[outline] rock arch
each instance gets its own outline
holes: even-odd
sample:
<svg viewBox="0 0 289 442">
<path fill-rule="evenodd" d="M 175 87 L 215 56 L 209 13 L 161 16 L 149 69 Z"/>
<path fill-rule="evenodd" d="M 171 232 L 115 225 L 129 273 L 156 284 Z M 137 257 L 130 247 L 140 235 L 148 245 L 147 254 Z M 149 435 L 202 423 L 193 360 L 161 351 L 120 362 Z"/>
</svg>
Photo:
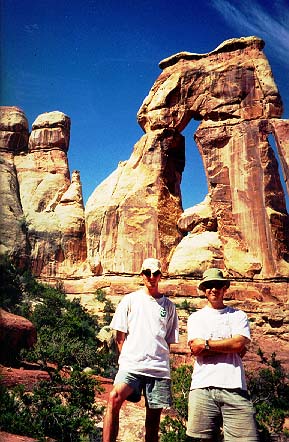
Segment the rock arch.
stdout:
<svg viewBox="0 0 289 442">
<path fill-rule="evenodd" d="M 94 191 L 86 206 L 86 217 L 89 257 L 92 267 L 94 262 L 101 262 L 102 271 L 123 272 L 138 272 L 143 258 L 149 255 L 160 257 L 170 274 L 199 274 L 207 265 L 216 263 L 233 276 L 270 278 L 289 275 L 289 220 L 275 156 L 267 137 L 272 133 L 275 138 L 288 192 L 289 121 L 279 119 L 282 114 L 282 102 L 273 78 L 270 66 L 263 52 L 264 42 L 255 36 L 226 41 L 210 53 L 200 54 L 181 52 L 160 62 L 162 71 L 138 112 L 138 122 L 146 133 L 136 144 L 129 160 L 119 165 L 118 169 Z M 185 150 L 184 139 L 181 133 L 191 119 L 201 120 L 201 124 L 194 136 L 205 165 L 209 194 L 205 204 L 191 211 L 188 220 L 182 210 L 180 184 L 185 162 Z M 202 235 L 203 244 L 201 250 L 209 254 L 194 260 L 198 242 L 197 235 Z M 209 212 L 209 225 L 216 224 L 215 230 L 205 227 L 202 209 Z M 214 243 L 203 241 L 209 232 L 214 232 Z M 181 245 L 184 240 L 190 245 L 184 250 Z M 189 230 L 189 234 L 182 240 L 184 232 Z"/>
</svg>

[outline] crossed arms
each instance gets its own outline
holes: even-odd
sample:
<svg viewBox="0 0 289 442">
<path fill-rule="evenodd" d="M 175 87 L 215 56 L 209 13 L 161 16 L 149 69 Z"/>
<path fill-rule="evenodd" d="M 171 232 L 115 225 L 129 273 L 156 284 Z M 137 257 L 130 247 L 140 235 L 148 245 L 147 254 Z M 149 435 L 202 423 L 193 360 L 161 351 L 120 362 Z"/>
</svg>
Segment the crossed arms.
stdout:
<svg viewBox="0 0 289 442">
<path fill-rule="evenodd" d="M 208 356 L 220 353 L 238 353 L 241 357 L 245 354 L 246 350 L 246 346 L 250 343 L 249 339 L 241 335 L 235 335 L 234 337 L 217 340 L 208 340 L 209 350 L 205 349 L 206 340 L 198 338 L 190 340 L 188 344 L 191 350 L 191 354 L 195 356 L 199 356 L 200 355 L 204 356 Z"/>
</svg>

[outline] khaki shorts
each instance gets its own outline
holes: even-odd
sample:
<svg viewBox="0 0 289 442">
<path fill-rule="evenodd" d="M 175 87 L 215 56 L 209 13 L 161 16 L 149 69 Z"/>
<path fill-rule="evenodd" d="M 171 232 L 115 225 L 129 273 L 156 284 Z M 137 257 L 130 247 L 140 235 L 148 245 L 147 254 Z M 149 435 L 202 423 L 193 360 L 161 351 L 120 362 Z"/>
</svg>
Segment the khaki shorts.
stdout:
<svg viewBox="0 0 289 442">
<path fill-rule="evenodd" d="M 193 438 L 215 440 L 214 437 L 217 433 L 221 425 L 223 428 L 225 442 L 255 442 L 259 441 L 255 420 L 255 414 L 253 406 L 246 391 L 238 389 L 228 389 L 210 387 L 206 388 L 190 390 L 189 397 L 187 431 L 187 435 Z"/>
</svg>

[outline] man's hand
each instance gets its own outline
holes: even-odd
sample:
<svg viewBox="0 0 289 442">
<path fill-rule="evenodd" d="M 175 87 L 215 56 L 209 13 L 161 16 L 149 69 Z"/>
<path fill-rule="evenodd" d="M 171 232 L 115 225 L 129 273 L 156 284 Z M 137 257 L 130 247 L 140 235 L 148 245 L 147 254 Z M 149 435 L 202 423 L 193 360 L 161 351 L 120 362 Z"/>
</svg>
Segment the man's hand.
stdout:
<svg viewBox="0 0 289 442">
<path fill-rule="evenodd" d="M 203 339 L 196 338 L 196 339 L 189 341 L 189 346 L 191 350 L 191 354 L 195 356 L 197 356 L 201 354 L 205 349 L 205 340 Z"/>
</svg>

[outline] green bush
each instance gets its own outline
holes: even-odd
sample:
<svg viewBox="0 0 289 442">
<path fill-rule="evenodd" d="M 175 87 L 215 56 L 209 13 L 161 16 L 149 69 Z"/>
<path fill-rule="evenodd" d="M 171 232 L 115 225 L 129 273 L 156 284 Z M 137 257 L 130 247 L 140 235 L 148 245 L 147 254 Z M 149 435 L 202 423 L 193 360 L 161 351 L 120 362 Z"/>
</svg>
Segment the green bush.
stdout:
<svg viewBox="0 0 289 442">
<path fill-rule="evenodd" d="M 78 300 L 70 301 L 63 292 L 60 284 L 55 288 L 38 283 L 34 277 L 28 272 L 21 272 L 6 258 L 2 257 L 0 261 L 1 279 L 1 306 L 9 311 L 27 318 L 35 325 L 37 333 L 37 342 L 32 350 L 23 350 L 18 356 L 18 362 L 36 362 L 50 373 L 51 380 L 38 384 L 32 392 L 27 392 L 22 385 L 7 390 L 0 382 L 0 430 L 22 435 L 33 437 L 40 441 L 50 438 L 62 442 L 75 442 L 87 440 L 92 437 L 100 437 L 101 430 L 96 428 L 97 422 L 101 419 L 103 410 L 94 406 L 95 392 L 99 390 L 99 386 L 93 378 L 81 372 L 83 368 L 90 366 L 94 373 L 105 376 L 116 363 L 116 353 L 104 346 L 97 336 L 101 326 L 97 318 L 89 314 Z M 59 372 L 66 365 L 70 366 L 72 370 L 69 377 L 60 377 Z"/>
<path fill-rule="evenodd" d="M 95 295 L 96 300 L 99 302 L 103 303 L 103 309 L 102 307 L 103 312 L 102 325 L 103 327 L 109 325 L 112 319 L 113 315 L 115 311 L 115 307 L 111 301 L 106 298 L 106 293 L 101 289 L 97 289 Z"/>
<path fill-rule="evenodd" d="M 56 374 L 51 379 L 51 381 L 43 381 L 36 386 L 32 393 L 25 391 L 24 387 L 20 385 L 8 391 L 4 386 L 0 386 L 0 393 L 1 397 L 0 408 L 0 430 L 9 432 L 20 435 L 36 438 L 41 441 L 49 437 L 58 441 L 65 442 L 75 442 L 82 441 L 84 436 L 93 435 L 97 435 L 97 429 L 96 424 L 101 418 L 103 410 L 94 406 L 94 401 L 95 391 L 99 391 L 99 387 L 96 381 L 92 378 L 80 372 L 72 372 L 71 376 L 65 380 Z"/>
<path fill-rule="evenodd" d="M 187 412 L 188 398 L 191 381 L 191 376 L 193 368 L 191 365 L 182 365 L 177 368 L 173 368 L 171 373 L 172 379 L 173 412 L 171 415 L 166 415 L 160 424 L 161 442 L 179 442 L 186 441 L 186 428 Z"/>
<path fill-rule="evenodd" d="M 176 306 L 177 308 L 185 310 L 189 315 L 194 312 L 196 311 L 196 307 L 190 302 L 186 301 L 188 300 L 186 298 L 184 301 L 179 304 L 176 304 Z"/>
<path fill-rule="evenodd" d="M 6 260 L 2 264 L 4 279 L 1 286 L 2 300 L 2 307 L 16 314 L 26 317 L 35 325 L 37 333 L 37 342 L 33 349 L 22 351 L 18 359 L 24 359 L 29 362 L 39 362 L 47 367 L 48 362 L 56 365 L 59 369 L 66 365 L 79 369 L 90 366 L 96 374 L 109 375 L 111 368 L 116 365 L 116 353 L 112 350 L 108 351 L 96 337 L 103 323 L 99 324 L 98 318 L 89 314 L 78 300 L 70 301 L 63 292 L 60 283 L 57 288 L 38 283 L 34 277 L 28 272 L 21 273 L 10 263 Z"/>
<path fill-rule="evenodd" d="M 282 433 L 285 417 L 289 417 L 289 387 L 288 376 L 282 366 L 280 361 L 276 359 L 276 355 L 274 352 L 269 359 L 265 357 L 261 349 L 259 349 L 258 354 L 260 358 L 263 368 L 257 371 L 249 371 L 246 373 L 247 377 L 247 382 L 249 391 L 256 410 L 256 420 L 261 433 L 262 440 L 266 441 L 269 440 L 269 435 L 275 433 Z"/>
<path fill-rule="evenodd" d="M 70 365 L 74 367 L 82 368 L 93 365 L 94 366 L 101 362 L 101 358 L 97 350 L 99 343 L 96 337 L 99 327 L 96 319 L 89 315 L 77 300 L 69 301 L 64 294 L 53 288 L 48 286 L 42 286 L 40 291 L 34 298 L 34 305 L 31 309 L 28 318 L 36 327 L 38 337 L 37 342 L 33 350 L 22 352 L 23 357 L 32 362 L 40 360 L 46 365 L 48 361 L 56 364 L 60 368 L 66 365 Z"/>
<path fill-rule="evenodd" d="M 22 290 L 21 277 L 19 273 L 16 268 L 6 255 L 0 255 L 0 276 L 1 274 L 0 283 L 0 307 L 12 313 L 16 311 L 19 304 L 22 300 Z"/>
</svg>

